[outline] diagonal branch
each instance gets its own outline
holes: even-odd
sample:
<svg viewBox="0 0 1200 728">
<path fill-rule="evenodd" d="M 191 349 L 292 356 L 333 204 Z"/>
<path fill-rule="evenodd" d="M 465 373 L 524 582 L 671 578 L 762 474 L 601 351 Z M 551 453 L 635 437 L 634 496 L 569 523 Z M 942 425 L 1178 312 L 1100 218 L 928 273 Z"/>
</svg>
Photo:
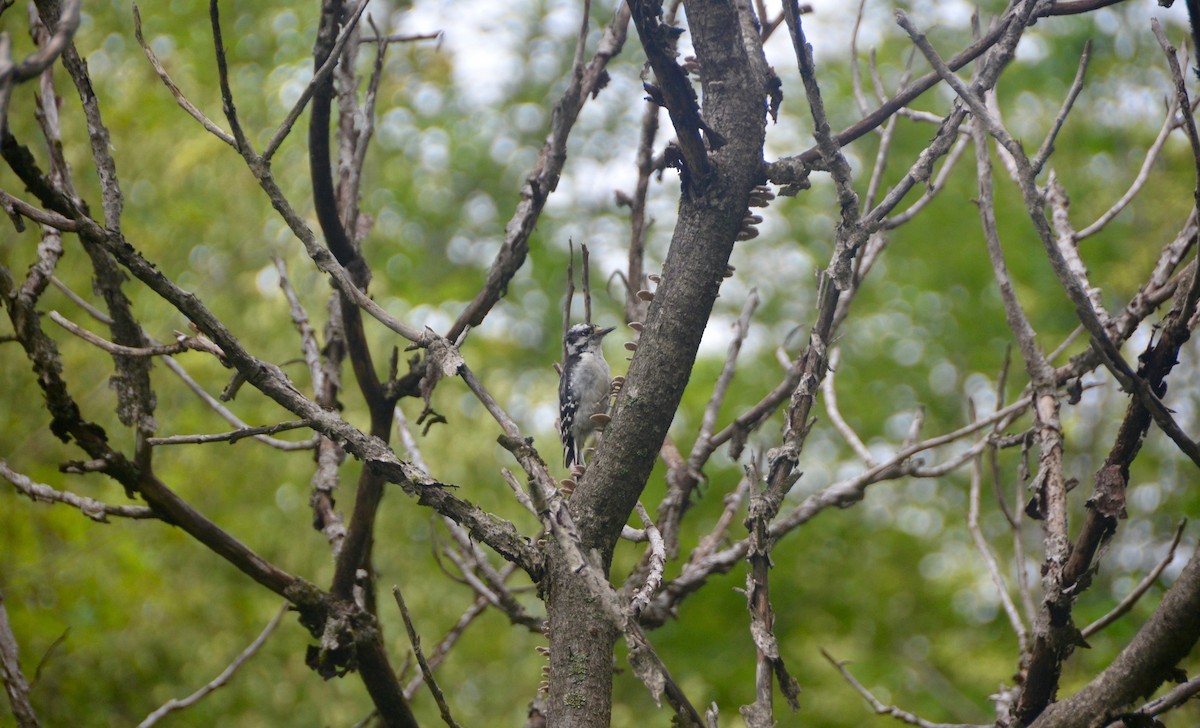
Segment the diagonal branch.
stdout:
<svg viewBox="0 0 1200 728">
<path fill-rule="evenodd" d="M 173 80 L 170 75 L 144 38 L 139 8 L 136 2 L 132 6 L 135 36 L 146 57 L 161 80 L 171 93 L 178 105 L 218 139 L 235 148 L 237 144 L 232 135 L 222 129 L 190 101 L 186 97 Z"/>
<path fill-rule="evenodd" d="M 1046 708 L 1037 719 L 1030 724 L 1032 728 L 1087 728 L 1097 716 L 1116 716 L 1120 709 L 1143 696 L 1151 694 L 1174 674 L 1177 663 L 1189 653 L 1200 637 L 1200 549 L 1198 549 L 1173 585 L 1165 594 L 1158 608 L 1129 644 L 1110 665 L 1076 694 Z"/>
<path fill-rule="evenodd" d="M 65 0 L 59 13 L 53 34 L 33 53 L 20 62 L 14 63 L 11 58 L 10 41 L 6 33 L 0 33 L 0 130 L 7 130 L 7 110 L 12 91 L 16 84 L 25 82 L 37 77 L 53 63 L 69 47 L 80 23 L 81 16 L 80 11 L 82 0 Z"/>
<path fill-rule="evenodd" d="M 697 94 L 687 77 L 686 71 L 676 61 L 676 40 L 683 30 L 663 23 L 662 0 L 629 0 L 633 21 L 655 77 L 656 85 L 645 84 L 651 101 L 666 108 L 674 126 L 683 163 L 682 173 L 686 195 L 703 189 L 711 166 L 701 132 L 709 134 L 709 142 L 715 147 L 721 146 L 701 118 Z"/>
<path fill-rule="evenodd" d="M 4 595 L 0 591 L 0 682 L 3 682 L 9 700 L 12 713 L 19 728 L 38 728 L 40 723 L 29 699 L 30 687 L 20 668 L 18 645 L 10 624 L 7 611 L 4 605 Z"/>
<path fill-rule="evenodd" d="M 258 652 L 289 611 L 289 606 L 285 603 L 277 612 L 258 636 L 233 662 L 214 679 L 187 697 L 180 699 L 171 699 L 150 714 L 138 724 L 138 728 L 149 728 L 171 713 L 191 707 L 218 689 L 225 686 L 237 671 Z"/>
<path fill-rule="evenodd" d="M 596 52 L 585 67 L 576 66 L 566 89 L 554 107 L 551 119 L 551 128 L 534 166 L 526 178 L 520 193 L 520 201 L 505 228 L 504 240 L 488 272 L 484 287 L 460 314 L 445 337 L 456 342 L 469 328 L 478 326 L 505 293 L 512 278 L 525 262 L 531 236 L 549 195 L 555 190 L 567 157 L 567 139 L 587 99 L 598 94 L 607 78 L 606 67 L 611 59 L 619 54 L 625 43 L 630 10 L 623 2 L 600 39 Z"/>
<path fill-rule="evenodd" d="M 970 726 L 962 724 L 948 724 L 932 722 L 894 706 L 887 705 L 878 699 L 849 672 L 844 663 L 833 658 L 823 647 L 821 653 L 829 663 L 835 667 L 846 681 L 863 697 L 877 715 L 885 715 L 893 718 L 902 723 L 920 728 L 985 728 L 982 726 Z"/>
<path fill-rule="evenodd" d="M 1187 521 L 1185 518 L 1178 526 L 1165 554 L 1156 566 L 1112 609 L 1107 613 L 1080 631 L 1084 640 L 1102 630 L 1130 611 L 1133 607 L 1158 579 L 1175 558 L 1176 550 L 1182 537 Z"/>
</svg>

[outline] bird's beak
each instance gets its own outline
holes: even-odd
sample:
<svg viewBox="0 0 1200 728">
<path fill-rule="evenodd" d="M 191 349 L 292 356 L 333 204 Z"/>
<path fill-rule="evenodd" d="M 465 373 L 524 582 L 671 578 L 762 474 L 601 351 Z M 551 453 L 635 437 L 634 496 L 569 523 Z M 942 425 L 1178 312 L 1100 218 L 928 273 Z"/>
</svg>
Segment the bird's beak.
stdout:
<svg viewBox="0 0 1200 728">
<path fill-rule="evenodd" d="M 595 330 L 595 336 L 602 337 L 615 330 L 616 327 L 599 328 Z"/>
</svg>

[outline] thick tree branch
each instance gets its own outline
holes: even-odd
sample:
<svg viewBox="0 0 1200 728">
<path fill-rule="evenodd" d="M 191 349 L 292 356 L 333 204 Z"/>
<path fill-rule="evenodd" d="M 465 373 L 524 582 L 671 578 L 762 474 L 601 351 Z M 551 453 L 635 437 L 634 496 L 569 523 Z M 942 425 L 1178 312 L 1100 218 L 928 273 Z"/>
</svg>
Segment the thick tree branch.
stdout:
<svg viewBox="0 0 1200 728">
<path fill-rule="evenodd" d="M 1124 707 L 1153 692 L 1172 675 L 1178 662 L 1190 652 L 1200 637 L 1200 549 L 1198 549 L 1173 585 L 1165 594 L 1159 607 L 1130 643 L 1105 670 L 1075 695 L 1047 707 L 1030 728 L 1088 728 L 1106 723 L 1105 718 L 1115 718 Z"/>
</svg>

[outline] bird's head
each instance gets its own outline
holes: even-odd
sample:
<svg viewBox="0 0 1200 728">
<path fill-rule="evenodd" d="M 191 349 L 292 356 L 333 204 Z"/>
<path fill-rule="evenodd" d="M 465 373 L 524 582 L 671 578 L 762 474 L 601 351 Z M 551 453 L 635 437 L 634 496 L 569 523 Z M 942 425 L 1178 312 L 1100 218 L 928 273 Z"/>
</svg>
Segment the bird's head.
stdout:
<svg viewBox="0 0 1200 728">
<path fill-rule="evenodd" d="M 565 337 L 567 355 L 578 354 L 588 351 L 594 352 L 599 350 L 604 336 L 613 331 L 615 327 L 602 328 L 594 324 L 582 323 L 573 326 L 568 330 Z"/>
</svg>

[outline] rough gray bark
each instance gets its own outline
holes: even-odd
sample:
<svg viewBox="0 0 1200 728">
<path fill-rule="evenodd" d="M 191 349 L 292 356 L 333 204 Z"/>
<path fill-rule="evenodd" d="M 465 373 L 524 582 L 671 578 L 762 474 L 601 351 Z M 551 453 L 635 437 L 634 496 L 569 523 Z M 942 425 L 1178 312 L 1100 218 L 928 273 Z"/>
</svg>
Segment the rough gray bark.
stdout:
<svg viewBox="0 0 1200 728">
<path fill-rule="evenodd" d="M 1200 635 L 1200 549 L 1196 550 L 1182 573 L 1165 595 L 1159 607 L 1133 640 L 1102 673 L 1072 697 L 1052 704 L 1031 724 L 1031 728 L 1102 728 L 1117 718 L 1121 709 L 1153 693 L 1176 672 L 1176 665 L 1191 651 Z"/>
<path fill-rule="evenodd" d="M 597 555 L 606 572 L 615 543 L 649 476 L 674 413 L 680 401 L 754 185 L 761 181 L 766 112 L 764 80 L 753 77 L 736 10 L 732 4 L 691 2 L 685 4 L 696 53 L 702 67 L 703 123 L 729 142 L 707 155 L 709 172 L 684 169 L 685 191 L 663 273 L 613 418 L 606 431 L 604 443 L 574 495 L 571 506 L 584 548 Z M 609 726 L 611 704 L 613 646 L 618 633 L 595 615 L 589 588 L 566 566 L 567 559 L 556 558 L 547 577 L 550 650 L 549 709 L 551 724 L 562 726 Z M 632 2 L 636 19 L 640 8 Z"/>
</svg>

